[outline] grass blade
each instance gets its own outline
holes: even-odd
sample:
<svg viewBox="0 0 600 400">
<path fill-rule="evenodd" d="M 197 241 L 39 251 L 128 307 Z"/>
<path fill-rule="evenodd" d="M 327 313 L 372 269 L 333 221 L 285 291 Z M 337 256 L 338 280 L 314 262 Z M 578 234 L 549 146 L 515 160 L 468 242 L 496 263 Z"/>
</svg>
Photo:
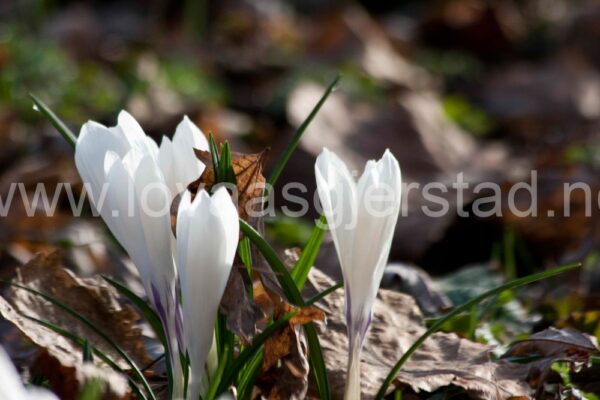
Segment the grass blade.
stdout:
<svg viewBox="0 0 600 400">
<path fill-rule="evenodd" d="M 169 389 L 173 387 L 173 381 L 172 370 L 170 366 L 171 359 L 169 353 L 169 347 L 163 325 L 157 313 L 141 298 L 133 292 L 125 285 L 107 276 L 102 276 L 103 279 L 117 290 L 122 295 L 126 297 L 137 309 L 143 316 L 149 324 L 157 336 L 163 346 L 165 353 L 167 365 L 167 373 L 169 385 Z"/>
<path fill-rule="evenodd" d="M 240 219 L 240 228 L 246 237 L 250 239 L 267 261 L 273 270 L 281 286 L 289 301 L 298 306 L 304 306 L 305 304 L 301 294 L 292 277 L 269 243 L 265 241 L 263 237 L 247 223 Z M 309 362 L 316 381 L 320 399 L 327 400 L 330 398 L 330 391 L 322 351 L 316 331 L 313 324 L 309 323 L 304 326 L 307 341 L 309 348 Z"/>
<path fill-rule="evenodd" d="M 93 353 L 89 340 L 85 339 L 84 341 L 82 354 L 83 362 L 89 362 L 93 363 L 94 359 L 93 357 Z"/>
<path fill-rule="evenodd" d="M 229 360 L 233 353 L 233 342 L 227 342 L 224 347 L 219 358 L 217 370 L 212 378 L 212 382 L 209 388 L 207 395 L 205 396 L 207 400 L 213 400 L 217 399 L 218 395 L 220 394 L 219 390 L 221 386 L 220 384 L 225 370 L 229 363 Z"/>
<path fill-rule="evenodd" d="M 221 155 L 219 159 L 219 165 L 220 171 L 219 176 L 220 180 L 216 183 L 224 182 L 227 183 L 236 184 L 236 178 L 234 170 L 232 164 L 232 160 L 231 149 L 229 144 L 227 141 L 221 145 Z"/>
<path fill-rule="evenodd" d="M 143 374 L 135 363 L 123 349 L 118 345 L 105 333 L 93 323 L 73 309 L 53 297 L 34 289 L 11 282 L 5 282 L 12 286 L 24 290 L 41 297 L 55 305 L 74 317 L 85 325 L 91 329 L 116 350 L 119 355 L 129 364 L 137 378 L 138 378 L 144 387 L 144 388 L 152 400 L 157 400 L 151 389 L 149 384 Z"/>
<path fill-rule="evenodd" d="M 331 82 L 318 102 L 307 117 L 298 128 L 278 160 L 269 178 L 267 187 L 271 187 L 274 186 L 281 173 L 299 142 L 306 129 L 317 114 L 326 100 L 337 85 L 341 78 L 341 75 L 337 75 L 335 79 Z"/>
<path fill-rule="evenodd" d="M 74 149 L 77 139 L 76 135 L 70 130 L 67 126 L 48 106 L 34 95 L 30 93 L 29 95 L 33 101 L 36 107 L 52 124 L 57 130 Z"/>
<path fill-rule="evenodd" d="M 242 219 L 240 219 L 240 229 L 251 241 L 265 258 L 273 270 L 288 300 L 297 306 L 304 306 L 304 301 L 292 277 L 283 263 L 278 256 L 276 252 L 271 246 L 255 229 Z"/>
<path fill-rule="evenodd" d="M 321 215 L 310 236 L 308 241 L 291 273 L 291 275 L 295 282 L 299 290 L 302 290 L 307 279 L 310 271 L 318 254 L 320 248 L 325 234 L 326 219 L 324 215 Z"/>
<path fill-rule="evenodd" d="M 338 289 L 344 287 L 343 282 L 340 282 L 318 293 L 311 298 L 304 303 L 308 306 L 312 305 Z"/>
<path fill-rule="evenodd" d="M 117 290 L 122 295 L 128 299 L 138 310 L 143 316 L 152 328 L 165 349 L 166 350 L 169 348 L 163 326 L 157 313 L 141 298 L 123 284 L 106 276 L 102 276 L 103 279 Z"/>
<path fill-rule="evenodd" d="M 238 399 L 245 399 L 250 398 L 254 384 L 260 372 L 260 368 L 259 368 L 262 364 L 263 358 L 263 354 L 258 351 L 252 359 L 244 368 L 239 375 L 238 379 L 236 383 L 236 388 L 238 392 Z"/>
<path fill-rule="evenodd" d="M 220 182 L 220 178 L 219 173 L 220 175 L 219 157 L 220 153 L 219 152 L 213 135 L 210 132 L 208 138 L 209 142 L 209 146 L 213 168 L 215 179 L 215 183 Z"/>
<path fill-rule="evenodd" d="M 110 367 L 116 371 L 126 376 L 132 390 L 139 399 L 147 400 L 147 398 L 140 389 L 132 378 L 127 375 L 125 371 L 121 368 L 103 352 L 95 347 L 90 345 L 91 351 Z M 25 318 L 37 323 L 47 328 L 72 341 L 83 348 L 87 342 L 89 345 L 89 342 L 59 326 L 52 323 L 22 314 L 21 315 Z"/>
<path fill-rule="evenodd" d="M 316 329 L 313 323 L 305 324 L 304 326 L 305 333 L 310 353 L 309 359 L 310 367 L 313 372 L 319 394 L 320 399 L 330 399 L 330 390 L 324 358 Z"/>
<path fill-rule="evenodd" d="M 403 365 L 409 360 L 412 355 L 425 341 L 430 336 L 437 331 L 448 321 L 459 314 L 468 311 L 473 307 L 479 304 L 484 300 L 507 290 L 513 289 L 533 282 L 541 280 L 570 271 L 581 266 L 581 264 L 577 263 L 530 275 L 519 279 L 513 280 L 486 292 L 470 300 L 455 308 L 444 316 L 436 321 L 424 334 L 419 337 L 394 366 L 384 381 L 377 394 L 376 399 L 381 400 L 385 395 L 387 389 L 392 382 Z"/>
</svg>

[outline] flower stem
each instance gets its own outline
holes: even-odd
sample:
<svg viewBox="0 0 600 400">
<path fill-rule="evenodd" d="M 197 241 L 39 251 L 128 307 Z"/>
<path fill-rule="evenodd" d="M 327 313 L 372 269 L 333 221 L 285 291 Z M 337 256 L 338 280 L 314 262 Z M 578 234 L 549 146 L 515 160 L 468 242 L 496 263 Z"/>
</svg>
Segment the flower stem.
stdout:
<svg viewBox="0 0 600 400">
<path fill-rule="evenodd" d="M 361 394 L 361 358 L 363 342 L 357 335 L 353 341 L 353 343 L 350 343 L 347 371 L 347 378 L 344 399 L 347 400 L 360 400 Z"/>
</svg>

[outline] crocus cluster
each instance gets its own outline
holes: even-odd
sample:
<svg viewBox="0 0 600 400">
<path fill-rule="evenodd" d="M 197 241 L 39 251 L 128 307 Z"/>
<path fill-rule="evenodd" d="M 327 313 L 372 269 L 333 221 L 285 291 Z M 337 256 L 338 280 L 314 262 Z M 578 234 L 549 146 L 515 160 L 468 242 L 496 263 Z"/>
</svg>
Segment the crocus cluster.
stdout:
<svg viewBox="0 0 600 400">
<path fill-rule="evenodd" d="M 205 167 L 194 154 L 194 149 L 209 150 L 207 140 L 198 128 L 186 117 L 178 126 L 172 141 L 165 137 L 159 146 L 147 136 L 133 117 L 122 110 L 116 127 L 107 127 L 94 122 L 84 123 L 76 145 L 75 161 L 93 205 L 136 265 L 150 302 L 159 316 L 164 327 L 173 378 L 173 398 L 197 399 L 207 392 L 210 382 L 214 323 L 235 255 L 239 237 L 238 213 L 226 188 L 220 188 L 211 196 L 201 189 L 193 199 L 186 187 L 200 176 Z M 349 344 L 348 374 L 345 399 L 360 399 L 360 356 L 371 321 L 373 304 L 385 268 L 400 207 L 401 177 L 398 162 L 388 150 L 379 161 L 369 161 L 357 183 L 346 166 L 334 153 L 324 149 L 315 164 L 318 193 L 331 231 L 344 277 L 346 315 Z M 179 194 L 175 234 L 172 229 L 171 206 Z M 184 392 L 184 375 L 189 375 L 187 396 Z M 183 371 L 182 358 L 189 360 L 189 371 Z"/>
<path fill-rule="evenodd" d="M 360 399 L 360 357 L 365 338 L 371 322 L 373 304 L 385 269 L 400 208 L 401 192 L 401 176 L 399 164 L 388 149 L 379 161 L 368 161 L 364 171 L 357 184 L 344 163 L 333 153 L 324 149 L 317 159 L 315 169 L 318 193 L 333 239 L 342 270 L 344 282 L 347 330 L 349 345 L 348 373 L 345 394 L 345 400 Z"/>
<path fill-rule="evenodd" d="M 159 146 L 147 136 L 134 118 L 123 110 L 119 115 L 117 127 L 107 127 L 91 121 L 83 125 L 76 144 L 75 162 L 93 206 L 99 213 L 115 237 L 128 253 L 136 266 L 151 304 L 159 316 L 165 331 L 174 381 L 172 391 L 174 398 L 183 398 L 184 385 L 181 355 L 189 357 L 189 386 L 187 398 L 196 399 L 207 390 L 208 379 L 206 365 L 213 342 L 213 325 L 232 265 L 239 236 L 238 212 L 225 188 L 218 189 L 212 196 L 201 190 L 193 200 L 185 187 L 200 176 L 205 167 L 195 156 L 194 149 L 208 150 L 208 143 L 201 131 L 185 116 L 178 126 L 172 141 L 165 137 Z M 172 232 L 170 210 L 174 197 L 183 192 L 177 213 L 176 236 Z"/>
</svg>

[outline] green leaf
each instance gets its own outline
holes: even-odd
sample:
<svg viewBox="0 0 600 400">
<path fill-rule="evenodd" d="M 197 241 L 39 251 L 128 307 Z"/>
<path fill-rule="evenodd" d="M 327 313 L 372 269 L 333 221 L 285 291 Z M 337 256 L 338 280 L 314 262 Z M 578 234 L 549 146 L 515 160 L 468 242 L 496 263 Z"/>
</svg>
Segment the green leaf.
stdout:
<svg viewBox="0 0 600 400">
<path fill-rule="evenodd" d="M 212 161 L 215 181 L 215 183 L 220 182 L 219 171 L 220 173 L 219 160 L 219 153 L 214 137 L 212 133 L 209 133 L 209 147 Z"/>
<path fill-rule="evenodd" d="M 94 359 L 93 356 L 93 352 L 90 344 L 88 340 L 86 338 L 84 341 L 82 354 L 83 362 L 89 362 L 93 363 Z"/>
<path fill-rule="evenodd" d="M 243 263 L 247 268 L 251 268 L 252 264 L 252 259 L 249 239 L 245 237 L 240 242 L 238 249 L 239 256 Z"/>
<path fill-rule="evenodd" d="M 57 130 L 74 149 L 77 139 L 76 135 L 70 130 L 67 126 L 48 106 L 34 95 L 30 93 L 29 95 L 33 101 L 36 107 L 52 124 Z"/>
<path fill-rule="evenodd" d="M 330 399 L 330 391 L 326 368 L 324 359 L 317 332 L 314 324 L 310 323 L 304 326 L 305 333 L 309 349 L 309 359 L 310 367 L 315 379 L 320 399 Z"/>
<path fill-rule="evenodd" d="M 324 215 L 321 215 L 311 234 L 309 240 L 299 258 L 291 273 L 291 275 L 295 282 L 299 290 L 302 290 L 307 279 L 310 271 L 318 254 L 320 248 L 325 234 L 326 219 Z"/>
<path fill-rule="evenodd" d="M 224 353 L 228 352 L 229 356 L 231 356 L 234 342 L 234 336 L 232 332 L 227 328 L 226 316 L 219 312 L 215 324 L 215 332 L 217 353 L 220 360 Z M 226 362 L 229 362 L 229 359 L 226 359 Z"/>
<path fill-rule="evenodd" d="M 244 234 L 257 248 L 265 258 L 273 270 L 288 300 L 292 302 L 292 304 L 299 306 L 304 306 L 304 301 L 292 277 L 283 263 L 279 258 L 276 252 L 266 240 L 251 226 L 245 221 L 240 218 L 240 229 Z"/>
<path fill-rule="evenodd" d="M 53 297 L 34 289 L 11 282 L 5 281 L 8 284 L 12 286 L 29 292 L 43 298 L 71 315 L 91 329 L 116 350 L 119 355 L 130 365 L 135 375 L 140 381 L 144 387 L 144 388 L 152 400 L 157 400 L 151 389 L 149 384 L 143 374 L 135 363 L 120 346 L 115 343 L 109 336 L 93 323 L 73 309 Z"/>
<path fill-rule="evenodd" d="M 318 293 L 311 298 L 304 303 L 308 306 L 312 305 L 338 289 L 344 287 L 343 282 L 340 282 Z"/>
<path fill-rule="evenodd" d="M 102 351 L 93 346 L 90 346 L 94 354 L 95 354 L 111 368 L 127 377 L 131 388 L 139 399 L 146 400 L 147 398 L 140 389 L 135 381 L 121 368 Z M 72 341 L 78 345 L 84 347 L 86 340 L 52 323 L 22 314 L 23 317 L 33 321 L 51 330 Z"/>
<path fill-rule="evenodd" d="M 329 85 L 320 99 L 307 117 L 298 128 L 278 160 L 269 178 L 267 187 L 273 187 L 299 142 L 306 129 L 320 110 L 322 106 L 332 92 L 336 87 L 342 76 L 338 75 Z"/>
<path fill-rule="evenodd" d="M 217 398 L 219 394 L 220 383 L 222 379 L 224 372 L 229 363 L 229 359 L 231 358 L 233 351 L 233 342 L 228 340 L 225 344 L 220 355 L 217 369 L 214 375 L 211 379 L 212 381 L 207 394 L 206 397 L 207 400 L 213 400 Z"/>
<path fill-rule="evenodd" d="M 245 399 L 250 398 L 254 384 L 260 372 L 260 368 L 258 368 L 262 365 L 263 357 L 262 352 L 257 352 L 251 360 L 246 365 L 240 373 L 238 379 L 236 383 L 236 388 L 238 391 L 238 399 Z"/>
<path fill-rule="evenodd" d="M 490 290 L 470 300 L 455 308 L 436 321 L 424 334 L 419 337 L 394 366 L 390 371 L 376 395 L 376 399 L 380 400 L 383 399 L 389 386 L 395 378 L 398 372 L 402 367 L 410 358 L 415 351 L 424 343 L 427 338 L 437 331 L 448 321 L 457 315 L 468 311 L 486 299 L 494 296 L 502 292 L 509 290 L 570 271 L 581 266 L 581 264 L 577 263 L 530 275 L 529 276 L 514 280 Z"/>
<path fill-rule="evenodd" d="M 245 237 L 239 241 L 238 252 L 240 258 L 246 269 L 247 274 L 251 279 L 252 275 L 252 257 L 250 243 L 249 238 Z M 250 286 L 250 290 L 252 289 Z"/>
<path fill-rule="evenodd" d="M 220 171 L 219 175 L 220 179 L 218 182 L 223 182 L 227 183 L 236 184 L 236 178 L 234 170 L 232 164 L 232 160 L 230 144 L 226 142 L 221 145 L 221 155 L 219 161 L 219 165 Z"/>
<path fill-rule="evenodd" d="M 245 236 L 249 238 L 261 253 L 273 270 L 288 300 L 293 304 L 301 307 L 305 305 L 303 298 L 292 277 L 269 243 L 265 241 L 263 237 L 247 223 L 240 219 L 240 228 Z M 330 391 L 322 351 L 314 325 L 310 323 L 304 326 L 307 341 L 309 348 L 309 362 L 316 381 L 320 399 L 328 400 L 330 397 Z"/>
</svg>

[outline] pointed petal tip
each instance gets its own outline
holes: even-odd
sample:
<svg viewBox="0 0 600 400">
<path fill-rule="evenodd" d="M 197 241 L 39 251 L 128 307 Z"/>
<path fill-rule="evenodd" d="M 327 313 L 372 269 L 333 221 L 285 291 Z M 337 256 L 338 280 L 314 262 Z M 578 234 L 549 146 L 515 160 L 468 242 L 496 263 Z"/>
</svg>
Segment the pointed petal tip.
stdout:
<svg viewBox="0 0 600 400">
<path fill-rule="evenodd" d="M 119 123 L 122 119 L 130 118 L 131 119 L 135 119 L 127 110 L 123 109 L 119 112 L 117 119 Z"/>
<path fill-rule="evenodd" d="M 382 157 L 382 158 L 389 159 L 393 160 L 397 162 L 397 160 L 396 158 L 389 148 L 386 148 Z"/>
<path fill-rule="evenodd" d="M 167 145 L 172 143 L 171 139 L 167 136 L 165 135 L 163 135 L 161 139 L 160 145 L 158 150 L 163 149 L 163 145 L 167 146 Z"/>
<path fill-rule="evenodd" d="M 197 192 L 192 202 L 192 206 L 194 210 L 198 208 L 201 204 L 207 201 L 211 202 L 210 201 L 210 196 L 206 190 L 202 189 Z"/>
<path fill-rule="evenodd" d="M 182 194 L 180 198 L 180 200 L 179 207 L 180 207 L 185 204 L 191 204 L 191 193 L 187 190 L 185 190 Z"/>
</svg>

